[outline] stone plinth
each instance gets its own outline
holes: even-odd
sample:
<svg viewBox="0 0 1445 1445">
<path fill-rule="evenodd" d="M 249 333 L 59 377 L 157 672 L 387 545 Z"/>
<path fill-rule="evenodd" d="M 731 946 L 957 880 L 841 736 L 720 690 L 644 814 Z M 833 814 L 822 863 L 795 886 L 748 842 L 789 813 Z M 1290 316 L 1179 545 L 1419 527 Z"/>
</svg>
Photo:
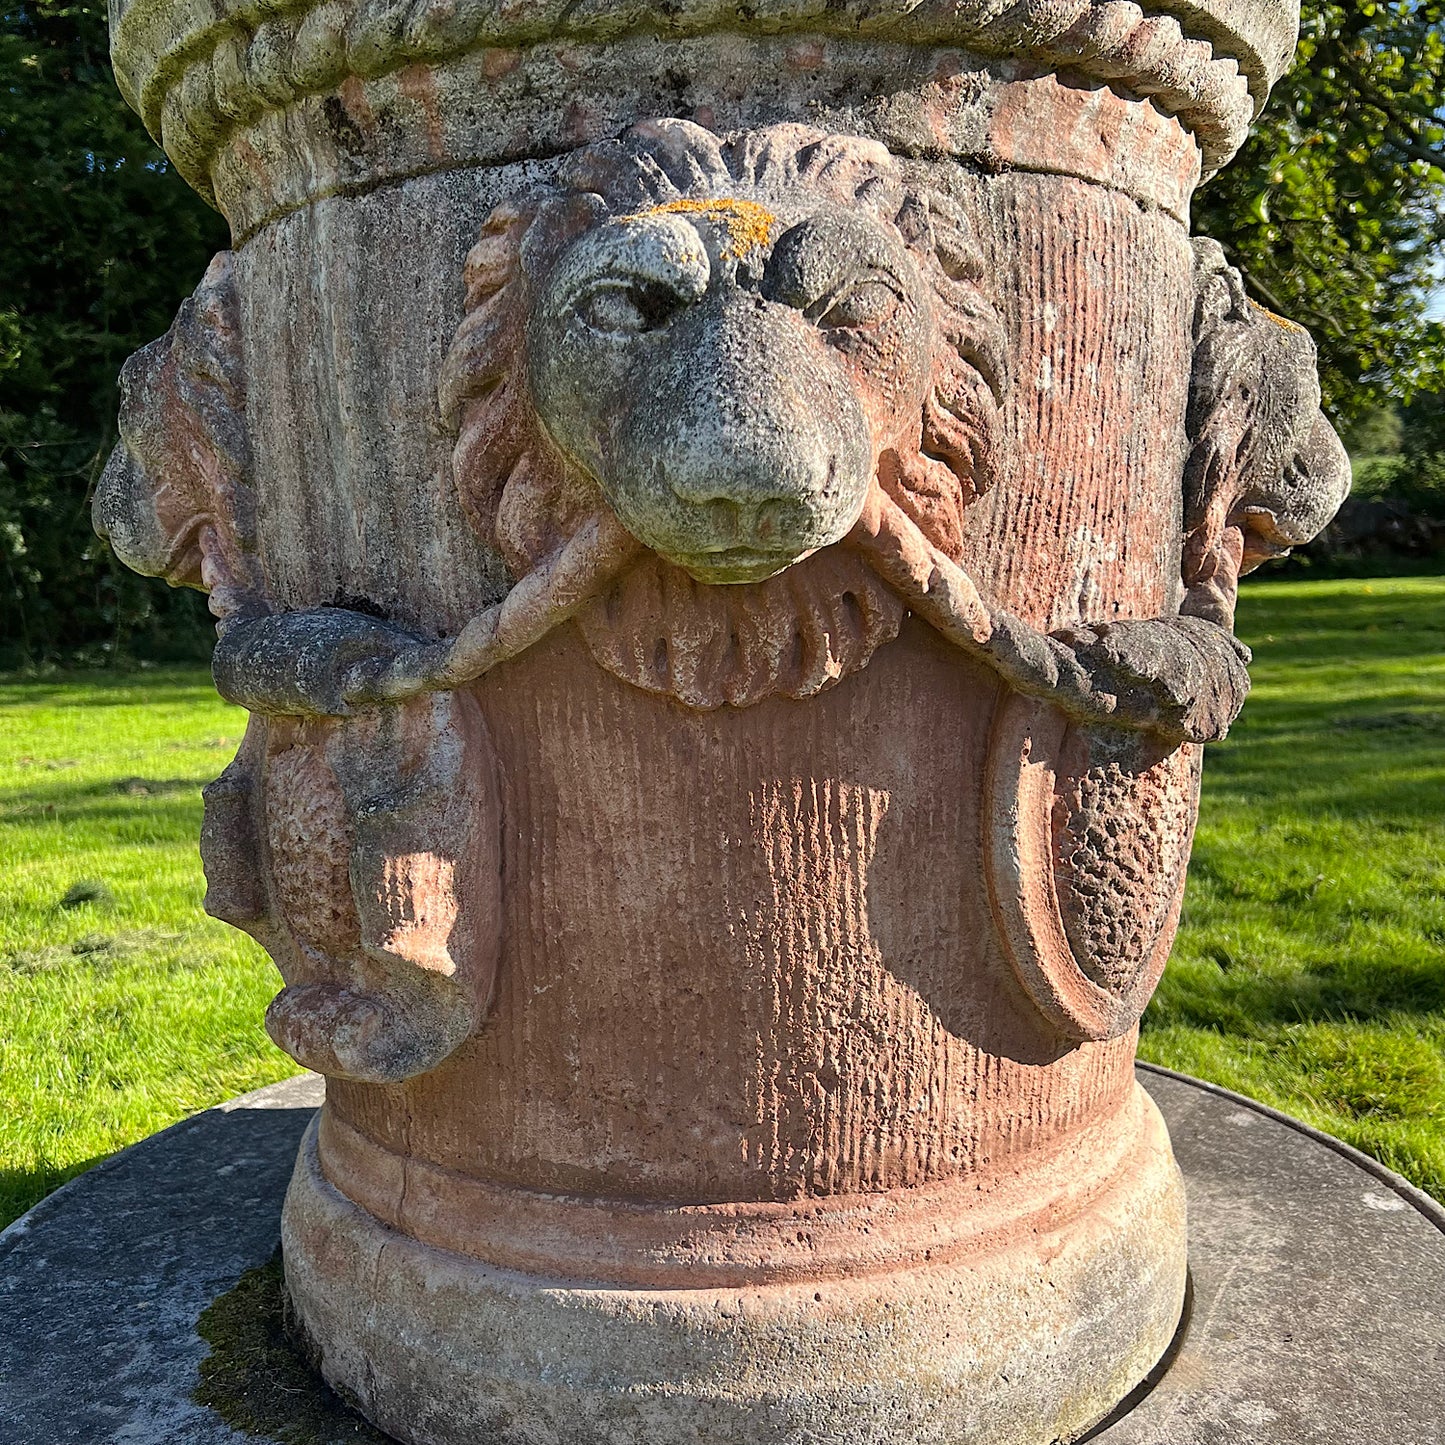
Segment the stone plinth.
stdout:
<svg viewBox="0 0 1445 1445">
<path fill-rule="evenodd" d="M 1440 1322 L 1445 1316 L 1445 1210 L 1372 1161 L 1235 1096 L 1144 1068 L 1140 1077 L 1168 1121 L 1190 1199 L 1191 1306 L 1163 1370 L 1091 1440 L 1091 1445 L 1216 1445 L 1225 1440 L 1268 1440 L 1271 1445 L 1388 1445 L 1445 1438 Z M 0 1439 L 7 1445 L 122 1445 L 251 1445 L 268 1437 L 244 1434 L 191 1399 L 207 1347 L 194 1330 L 198 1316 L 245 1271 L 263 1265 L 276 1247 L 281 1201 L 297 1147 L 322 1093 L 315 1078 L 289 1082 L 199 1116 L 116 1157 L 45 1201 L 0 1238 Z M 339 1419 L 328 1445 L 355 1439 L 355 1426 Z M 269 1414 L 285 1420 L 303 1413 L 284 1396 Z"/>
<path fill-rule="evenodd" d="M 1185 1203 L 1165 1128 L 1132 1076 L 1137 1023 L 1168 956 L 1181 905 L 1205 744 L 1225 734 L 1248 690 L 1247 653 L 1231 635 L 1238 575 L 1317 532 L 1343 499 L 1349 468 L 1321 407 L 1310 338 L 1252 304 L 1218 248 L 1187 233 L 1192 187 L 1229 157 L 1290 53 L 1294 5 L 1085 3 L 679 8 L 324 4 L 230 9 L 138 0 L 113 16 L 117 74 L 185 174 L 226 212 L 236 233 L 166 337 L 128 364 L 120 446 L 96 497 L 97 523 L 131 565 L 209 591 L 218 620 L 217 686 L 254 714 L 239 756 L 206 797 L 207 908 L 263 941 L 287 983 L 266 1018 L 273 1039 L 330 1080 L 327 1107 L 303 1146 L 285 1217 L 287 1289 L 324 1373 L 381 1425 L 418 1445 L 500 1436 L 523 1445 L 607 1440 L 1050 1443 L 1092 1427 L 1151 1371 L 1177 1329 L 1185 1293 Z"/>
</svg>

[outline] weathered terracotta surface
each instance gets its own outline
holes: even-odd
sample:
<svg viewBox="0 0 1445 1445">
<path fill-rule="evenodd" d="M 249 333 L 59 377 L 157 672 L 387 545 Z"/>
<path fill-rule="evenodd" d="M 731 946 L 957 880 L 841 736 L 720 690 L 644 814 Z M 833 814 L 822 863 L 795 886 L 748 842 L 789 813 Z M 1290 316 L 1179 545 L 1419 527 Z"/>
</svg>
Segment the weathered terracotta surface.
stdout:
<svg viewBox="0 0 1445 1445">
<path fill-rule="evenodd" d="M 1047 1445 L 1082 1433 L 1145 1376 L 1176 1328 L 1184 1290 L 1183 1198 L 1161 1122 L 1132 1082 L 1135 1031 L 1178 927 L 1205 744 L 1224 735 L 1246 697 L 1248 655 L 1230 633 L 1239 574 L 1317 532 L 1342 500 L 1348 469 L 1321 411 L 1309 337 L 1250 305 L 1218 249 L 1187 234 L 1191 188 L 1227 158 L 1287 57 L 1298 15 L 1290 4 L 1057 4 L 671 10 L 301 6 L 229 13 L 138 0 L 115 15 L 118 73 L 189 177 L 226 209 L 237 235 L 167 337 L 129 364 L 120 447 L 97 494 L 97 522 L 132 566 L 209 590 L 218 621 L 217 686 L 255 714 L 240 756 L 207 796 L 208 908 L 262 939 L 286 980 L 266 1023 L 276 1041 L 329 1079 L 327 1107 L 299 1162 L 284 1222 L 289 1290 L 326 1376 L 405 1441 L 573 1445 L 615 1439 Z"/>
</svg>

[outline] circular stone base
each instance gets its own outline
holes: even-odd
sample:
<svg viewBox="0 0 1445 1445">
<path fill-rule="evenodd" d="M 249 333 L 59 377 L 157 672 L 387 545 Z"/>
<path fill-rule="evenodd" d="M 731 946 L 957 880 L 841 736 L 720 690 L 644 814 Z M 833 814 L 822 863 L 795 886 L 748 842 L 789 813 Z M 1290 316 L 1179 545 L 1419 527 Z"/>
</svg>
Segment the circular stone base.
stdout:
<svg viewBox="0 0 1445 1445">
<path fill-rule="evenodd" d="M 1364 1156 L 1247 1101 L 1201 1084 L 1142 1067 L 1139 1075 L 1167 1119 L 1188 1191 L 1194 1300 L 1186 1329 L 1164 1372 L 1088 1438 L 1095 1445 L 1395 1445 L 1445 1441 L 1445 1210 Z M 199 1115 L 116 1156 L 51 1196 L 0 1236 L 0 1445 L 246 1445 L 267 1437 L 242 1433 L 190 1399 L 207 1346 L 194 1331 L 200 1312 L 276 1249 L 282 1199 L 302 1135 L 320 1098 L 320 1080 L 302 1077 Z"/>
<path fill-rule="evenodd" d="M 1080 1437 L 1146 1378 L 1173 1340 L 1183 1311 L 1186 1277 L 1183 1187 L 1162 1119 L 1141 1089 L 1135 1139 L 1107 1187 L 1078 1212 L 951 1262 L 799 1283 L 728 1289 L 644 1289 L 570 1284 L 504 1271 L 395 1233 L 333 1188 L 321 1172 L 314 1127 L 306 1135 L 281 1222 L 288 1294 L 326 1379 L 373 1421 L 409 1445 L 596 1445 L 620 1441 L 697 1445 L 953 1445 L 1047 1445 Z"/>
</svg>

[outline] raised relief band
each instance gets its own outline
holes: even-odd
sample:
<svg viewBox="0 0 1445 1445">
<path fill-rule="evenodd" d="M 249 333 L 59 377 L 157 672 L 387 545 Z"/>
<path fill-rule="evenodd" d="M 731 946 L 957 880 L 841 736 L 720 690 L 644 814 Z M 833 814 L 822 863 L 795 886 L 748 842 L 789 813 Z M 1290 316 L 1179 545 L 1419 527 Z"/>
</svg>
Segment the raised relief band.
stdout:
<svg viewBox="0 0 1445 1445">
<path fill-rule="evenodd" d="M 1017 124 L 992 112 L 1015 103 L 983 94 L 998 85 L 1057 70 L 1083 86 L 1117 90 L 1177 119 L 1197 143 L 1206 175 L 1228 162 L 1294 45 L 1294 31 L 1275 6 L 1249 7 L 1222 0 L 1147 4 L 1109 0 L 831 5 L 749 6 L 745 15 L 723 0 L 694 0 L 664 9 L 638 4 L 493 6 L 417 0 L 401 5 L 379 1 L 186 7 L 155 0 L 112 0 L 112 34 L 117 75 L 124 91 L 192 184 L 216 198 L 245 234 L 270 212 L 347 186 L 454 165 L 536 159 L 607 135 L 641 113 L 688 113 L 723 128 L 782 117 L 744 77 L 782 70 L 816 93 L 810 108 L 891 142 L 918 130 L 916 114 L 901 121 L 875 77 L 884 73 L 922 97 L 932 141 L 957 154 L 1007 158 Z M 646 77 L 672 76 L 670 100 Z M 735 96 L 712 78 L 738 75 Z"/>
<path fill-rule="evenodd" d="M 984 1256 L 1023 1230 L 1045 1233 L 1096 1211 L 1140 1151 L 1167 1147 L 1160 1119 L 1121 1070 L 1113 1112 L 1074 1132 L 1022 1168 L 1010 1167 L 982 1180 L 775 1202 L 679 1205 L 546 1193 L 473 1179 L 396 1155 L 330 1112 L 317 1123 L 317 1164 L 329 1183 L 390 1229 L 499 1269 L 635 1289 L 737 1289 L 863 1278 L 902 1270 L 959 1264 Z"/>
</svg>

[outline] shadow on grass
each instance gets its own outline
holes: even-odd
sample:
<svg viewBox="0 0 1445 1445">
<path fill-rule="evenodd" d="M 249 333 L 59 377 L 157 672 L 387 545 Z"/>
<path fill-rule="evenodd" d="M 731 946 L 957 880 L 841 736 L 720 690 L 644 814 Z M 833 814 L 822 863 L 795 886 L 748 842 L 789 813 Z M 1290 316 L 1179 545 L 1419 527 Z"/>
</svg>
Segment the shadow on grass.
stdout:
<svg viewBox="0 0 1445 1445">
<path fill-rule="evenodd" d="M 19 1168 L 0 1169 L 0 1229 L 6 1228 L 55 1190 L 113 1155 L 98 1154 L 85 1160 L 64 1166 L 44 1165 L 29 1169 Z"/>
<path fill-rule="evenodd" d="M 1365 1024 L 1414 1016 L 1424 1021 L 1445 1014 L 1445 965 L 1423 960 L 1391 966 L 1373 963 L 1363 978 L 1345 972 L 1301 971 L 1287 974 L 1242 970 L 1237 978 L 1215 975 L 1208 962 L 1182 963 L 1169 978 L 1149 1016 L 1149 1027 L 1177 1025 L 1260 1036 L 1280 1027 L 1322 1024 Z"/>
<path fill-rule="evenodd" d="M 1241 592 L 1239 630 L 1244 640 L 1263 652 L 1288 646 L 1294 658 L 1339 661 L 1342 643 L 1351 653 L 1358 650 L 1361 639 L 1369 639 L 1374 655 L 1408 656 L 1445 647 L 1445 576 L 1415 579 L 1404 585 L 1363 581 L 1303 585 L 1270 581 L 1267 574 L 1245 585 Z"/>
<path fill-rule="evenodd" d="M 12 672 L 0 672 L 0 701 L 12 701 L 41 706 L 76 705 L 82 693 L 84 706 L 125 706 L 157 701 L 157 693 L 164 690 L 166 702 L 204 701 L 212 704 L 216 699 L 209 668 L 201 663 L 195 666 L 146 669 L 71 670 L 35 676 Z"/>
<path fill-rule="evenodd" d="M 146 792 L 132 792 L 121 784 L 146 784 L 146 779 L 102 780 L 83 784 L 17 789 L 0 792 L 0 826 L 31 826 L 39 819 L 100 825 L 145 821 L 148 827 L 160 828 L 166 836 L 193 837 L 198 827 L 202 803 L 201 791 L 211 777 L 153 781 Z"/>
</svg>

